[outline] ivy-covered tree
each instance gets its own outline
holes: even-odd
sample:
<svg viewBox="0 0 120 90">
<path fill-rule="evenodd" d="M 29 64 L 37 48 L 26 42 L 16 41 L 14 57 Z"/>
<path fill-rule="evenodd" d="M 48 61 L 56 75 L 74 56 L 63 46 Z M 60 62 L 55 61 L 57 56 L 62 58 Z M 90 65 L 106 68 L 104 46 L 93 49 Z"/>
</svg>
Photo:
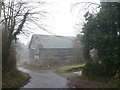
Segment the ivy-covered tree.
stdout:
<svg viewBox="0 0 120 90">
<path fill-rule="evenodd" d="M 10 1 L 4 0 L 6 1 L 1 3 L 2 7 L 2 20 L 0 20 L 0 24 L 4 25 L 3 26 L 2 31 L 2 70 L 4 71 L 8 70 L 8 72 L 10 68 L 10 71 L 12 67 L 12 69 L 16 68 L 15 50 L 12 56 L 10 55 L 13 53 L 10 53 L 14 51 L 11 49 L 16 47 L 12 46 L 14 40 L 16 42 L 18 38 L 17 37 L 20 33 L 27 35 L 25 34 L 34 28 L 29 27 L 31 26 L 29 25 L 33 25 L 43 30 L 47 30 L 43 27 L 43 24 L 41 23 L 43 23 L 41 19 L 45 18 L 47 13 L 46 11 L 40 9 L 41 6 L 42 8 L 42 5 L 45 5 L 45 2 L 38 1 L 40 2 L 35 1 L 27 2 L 29 1 L 13 0 L 8 0 Z M 13 57 L 14 54 L 14 59 Z M 37 9 L 39 10 L 36 10 Z"/>
<path fill-rule="evenodd" d="M 88 12 L 86 13 L 85 18 L 88 21 L 86 22 L 88 23 L 84 24 L 83 33 L 84 33 L 83 40 L 82 40 L 84 44 L 84 55 L 88 62 L 86 65 L 85 69 L 85 73 L 88 75 L 90 74 L 98 76 L 110 77 L 114 76 L 119 69 L 120 63 L 120 28 L 120 3 L 118 2 L 101 2 L 101 7 L 99 13 L 96 15 L 94 15 Z M 92 48 L 96 48 L 98 51 L 98 61 L 97 65 L 90 60 L 90 55 L 89 53 Z M 94 68 L 91 68 L 92 67 Z"/>
</svg>

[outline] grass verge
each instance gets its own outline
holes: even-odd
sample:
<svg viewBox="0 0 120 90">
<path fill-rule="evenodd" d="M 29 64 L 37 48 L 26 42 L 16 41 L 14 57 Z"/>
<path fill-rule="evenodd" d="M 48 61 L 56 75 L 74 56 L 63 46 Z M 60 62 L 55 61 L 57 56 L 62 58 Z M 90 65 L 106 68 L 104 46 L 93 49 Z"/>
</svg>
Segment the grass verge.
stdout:
<svg viewBox="0 0 120 90">
<path fill-rule="evenodd" d="M 4 74 L 3 75 L 2 84 L 2 88 L 18 88 L 22 86 L 28 82 L 30 77 L 29 76 L 27 73 L 22 72 L 18 70 L 14 70 L 14 71 L 7 72 Z"/>
<path fill-rule="evenodd" d="M 60 73 L 66 72 L 71 69 L 74 68 L 80 68 L 81 66 L 81 68 L 85 66 L 85 64 L 79 64 L 77 65 L 71 65 L 60 67 L 55 70 L 55 72 L 62 72 Z"/>
</svg>

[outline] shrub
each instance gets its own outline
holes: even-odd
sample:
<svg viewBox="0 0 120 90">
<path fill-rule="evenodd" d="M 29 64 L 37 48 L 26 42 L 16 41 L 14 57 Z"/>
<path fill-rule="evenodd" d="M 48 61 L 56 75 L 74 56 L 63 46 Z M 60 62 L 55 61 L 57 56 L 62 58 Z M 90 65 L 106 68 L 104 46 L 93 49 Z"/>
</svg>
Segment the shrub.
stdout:
<svg viewBox="0 0 120 90">
<path fill-rule="evenodd" d="M 110 81 L 106 87 L 113 88 L 119 88 L 120 90 L 120 70 L 118 70 L 116 74 Z"/>
<path fill-rule="evenodd" d="M 2 64 L 2 73 L 6 72 L 5 73 L 8 71 L 15 70 L 16 68 L 16 51 L 14 45 L 15 44 L 12 44 L 10 50 L 8 59 L 6 60 L 5 64 Z"/>
<path fill-rule="evenodd" d="M 91 60 L 88 60 L 84 68 L 83 69 L 83 75 L 90 77 L 96 77 L 100 76 L 101 72 L 100 73 L 101 69 L 100 64 L 99 63 L 95 63 Z"/>
</svg>

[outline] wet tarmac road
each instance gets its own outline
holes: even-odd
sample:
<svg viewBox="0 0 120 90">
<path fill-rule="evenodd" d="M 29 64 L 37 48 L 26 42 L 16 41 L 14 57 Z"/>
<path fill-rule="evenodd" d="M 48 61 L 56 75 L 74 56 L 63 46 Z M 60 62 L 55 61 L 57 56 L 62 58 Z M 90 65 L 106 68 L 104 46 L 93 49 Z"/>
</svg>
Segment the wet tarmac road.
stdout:
<svg viewBox="0 0 120 90">
<path fill-rule="evenodd" d="M 33 70 L 25 69 L 21 67 L 18 67 L 18 70 L 28 73 L 31 77 L 30 80 L 29 84 L 28 82 L 24 87 L 21 88 L 68 88 L 67 83 L 68 85 L 68 83 L 67 79 L 63 77 L 58 75 L 55 73 L 54 74 L 54 70 Z"/>
</svg>

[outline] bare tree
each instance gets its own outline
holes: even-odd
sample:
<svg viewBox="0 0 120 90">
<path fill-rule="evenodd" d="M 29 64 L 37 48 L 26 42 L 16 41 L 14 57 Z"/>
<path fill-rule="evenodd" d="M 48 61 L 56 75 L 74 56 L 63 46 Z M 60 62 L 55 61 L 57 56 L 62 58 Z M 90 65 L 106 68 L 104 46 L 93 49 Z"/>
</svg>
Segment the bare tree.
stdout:
<svg viewBox="0 0 120 90">
<path fill-rule="evenodd" d="M 30 25 L 30 23 L 34 24 L 40 28 L 44 30 L 47 30 L 42 26 L 42 22 L 41 20 L 46 17 L 44 16 L 48 13 L 43 10 L 40 10 L 40 6 L 45 5 L 45 2 L 34 2 L 36 1 L 31 2 L 25 1 L 27 2 L 20 0 L 11 0 L 3 2 L 2 3 L 2 12 L 3 18 L 0 22 L 1 23 L 5 26 L 4 27 L 2 31 L 2 42 L 3 40 L 2 44 L 3 48 L 2 46 L 2 60 L 3 66 L 8 64 L 7 63 L 7 62 L 10 52 L 11 45 L 13 40 L 17 41 L 17 35 L 21 34 L 19 33 L 23 33 L 25 34 L 24 30 L 23 30 L 25 26 Z M 39 7 L 35 6 L 38 5 Z M 39 23 L 37 22 L 38 20 L 39 22 Z"/>
<path fill-rule="evenodd" d="M 78 61 L 79 60 L 84 60 L 82 61 L 86 60 L 84 58 L 83 51 L 84 53 L 84 44 L 82 42 L 83 34 L 82 33 L 82 29 L 87 21 L 85 19 L 83 16 L 87 15 L 89 12 L 95 15 L 98 13 L 99 9 L 101 6 L 99 3 L 87 2 L 77 2 L 79 3 L 74 3 L 71 8 L 71 12 L 75 13 L 73 14 L 78 14 L 75 16 L 77 16 L 79 21 L 75 23 L 74 27 L 77 32 L 78 33 L 79 33 L 76 38 L 76 43 L 75 41 L 74 46 Z"/>
<path fill-rule="evenodd" d="M 86 14 L 90 12 L 91 13 L 95 15 L 98 13 L 101 6 L 101 4 L 92 2 L 76 2 L 78 3 L 74 3 L 71 7 L 71 12 L 75 13 L 76 9 L 77 11 L 78 16 L 77 14 L 77 16 L 79 20 L 79 22 L 77 22 L 74 26 L 74 28 L 78 31 L 76 32 L 81 33 L 81 30 L 84 24 L 86 23 L 85 18 L 84 18 L 80 16 L 85 16 Z"/>
</svg>

